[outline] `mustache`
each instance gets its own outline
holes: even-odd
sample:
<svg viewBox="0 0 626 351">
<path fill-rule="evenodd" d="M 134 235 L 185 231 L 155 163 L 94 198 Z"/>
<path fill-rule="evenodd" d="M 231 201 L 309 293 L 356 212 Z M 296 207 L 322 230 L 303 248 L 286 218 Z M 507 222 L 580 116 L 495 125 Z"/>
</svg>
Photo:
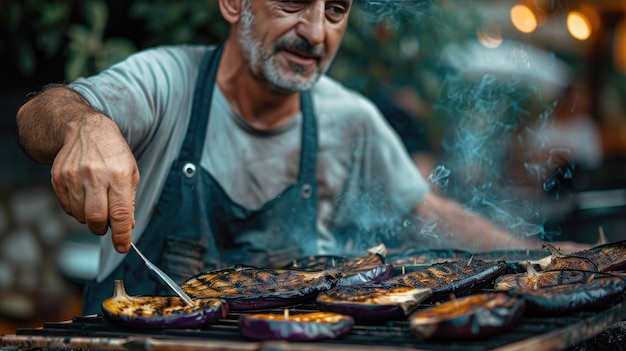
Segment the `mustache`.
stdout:
<svg viewBox="0 0 626 351">
<path fill-rule="evenodd" d="M 305 38 L 299 37 L 283 37 L 278 40 L 276 44 L 276 51 L 281 50 L 292 51 L 316 57 L 320 59 L 326 55 L 325 45 L 321 44 L 315 46 L 310 44 Z"/>
</svg>

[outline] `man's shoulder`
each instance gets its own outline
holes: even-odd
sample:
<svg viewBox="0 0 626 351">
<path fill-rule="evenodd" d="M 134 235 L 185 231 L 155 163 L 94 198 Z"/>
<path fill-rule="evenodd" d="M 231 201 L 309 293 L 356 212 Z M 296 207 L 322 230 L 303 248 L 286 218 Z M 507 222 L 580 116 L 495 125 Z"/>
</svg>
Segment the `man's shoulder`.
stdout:
<svg viewBox="0 0 626 351">
<path fill-rule="evenodd" d="M 151 47 L 135 52 L 130 58 L 131 60 L 153 62 L 153 64 L 157 60 L 172 60 L 182 62 L 189 61 L 196 62 L 201 61 L 204 56 L 207 52 L 215 47 L 211 45 L 192 45 L 180 44 L 178 45 L 162 45 Z"/>
</svg>

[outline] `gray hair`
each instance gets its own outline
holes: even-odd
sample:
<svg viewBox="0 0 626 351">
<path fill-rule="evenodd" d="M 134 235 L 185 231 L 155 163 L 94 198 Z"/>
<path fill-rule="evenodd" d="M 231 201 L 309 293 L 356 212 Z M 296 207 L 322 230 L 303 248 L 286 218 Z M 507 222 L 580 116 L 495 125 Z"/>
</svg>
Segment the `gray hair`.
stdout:
<svg viewBox="0 0 626 351">
<path fill-rule="evenodd" d="M 242 15 L 241 21 L 243 25 L 243 26 L 248 28 L 251 27 L 252 23 L 254 20 L 254 16 L 252 15 L 251 8 L 251 0 L 242 0 L 241 4 L 242 8 L 243 11 L 241 11 Z"/>
</svg>

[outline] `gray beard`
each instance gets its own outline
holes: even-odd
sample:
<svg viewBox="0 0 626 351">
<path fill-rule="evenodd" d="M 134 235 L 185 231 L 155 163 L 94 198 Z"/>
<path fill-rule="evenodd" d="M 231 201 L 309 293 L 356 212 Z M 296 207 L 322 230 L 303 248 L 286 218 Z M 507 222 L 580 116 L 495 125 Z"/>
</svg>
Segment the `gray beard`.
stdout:
<svg viewBox="0 0 626 351">
<path fill-rule="evenodd" d="M 248 61 L 248 65 L 252 73 L 256 76 L 266 80 L 273 85 L 281 89 L 291 92 L 301 92 L 311 89 L 324 73 L 325 69 L 318 67 L 312 75 L 307 78 L 301 74 L 306 71 L 307 67 L 296 65 L 291 65 L 291 72 L 287 72 L 281 73 L 274 54 L 263 49 L 260 42 L 254 37 L 252 25 L 254 17 L 250 10 L 248 1 L 244 1 L 242 5 L 242 10 L 241 29 L 238 36 L 239 44 L 243 51 L 244 58 Z"/>
</svg>

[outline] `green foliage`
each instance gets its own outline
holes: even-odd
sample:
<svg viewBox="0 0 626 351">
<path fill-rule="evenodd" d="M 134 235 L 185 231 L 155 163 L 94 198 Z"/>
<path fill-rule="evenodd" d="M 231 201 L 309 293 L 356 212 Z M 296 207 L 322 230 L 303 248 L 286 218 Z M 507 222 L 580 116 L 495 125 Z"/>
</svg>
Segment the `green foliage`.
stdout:
<svg viewBox="0 0 626 351">
<path fill-rule="evenodd" d="M 26 0 L 5 0 L 2 5 L 0 30 L 4 33 L 0 53 L 11 57 L 16 68 L 22 76 L 29 77 L 36 73 L 40 60 L 46 60 L 58 54 L 66 55 L 65 78 L 71 81 L 79 76 L 95 73 L 126 57 L 137 49 L 129 38 L 108 38 L 104 35 L 109 21 L 107 1 L 99 0 L 80 1 Z"/>
<path fill-rule="evenodd" d="M 24 77 L 34 74 L 41 58 L 64 55 L 64 77 L 67 81 L 97 73 L 140 49 L 163 44 L 205 44 L 216 43 L 228 37 L 229 25 L 221 16 L 217 0 L 131 0 L 123 5 L 126 12 L 112 19 L 109 12 L 121 3 L 111 0 L 3 0 L 2 30 L 10 34 L 0 47 L 0 53 L 13 55 L 20 72 Z M 351 15 L 350 23 L 340 50 L 328 74 L 350 87 L 369 95 L 378 94 L 380 88 L 396 85 L 408 85 L 415 89 L 426 103 L 435 102 L 441 84 L 437 57 L 450 32 L 445 30 L 446 21 L 434 0 L 416 1 L 383 1 L 357 4 Z M 111 23 L 124 26 L 121 35 Z"/>
<path fill-rule="evenodd" d="M 357 7 L 351 15 L 351 20 L 339 53 L 329 74 L 357 90 L 372 93 L 381 85 L 413 85 L 424 94 L 434 97 L 428 87 L 429 83 L 424 81 L 426 71 L 438 70 L 436 58 L 442 47 L 443 32 L 441 24 L 444 20 L 436 7 L 427 1 L 423 1 L 421 5 L 411 9 L 385 9 L 388 11 L 375 11 L 371 9 Z"/>
<path fill-rule="evenodd" d="M 3 36 L 0 54 L 11 58 L 19 72 L 25 76 L 33 75 L 38 64 L 38 52 L 45 58 L 51 57 L 62 49 L 65 30 L 70 22 L 70 15 L 75 2 L 69 1 L 26 0 L 16 1 L 7 1 L 2 2 L 0 14 L 0 30 Z"/>
<path fill-rule="evenodd" d="M 115 2 L 102 0 L 73 1 L 51 0 L 4 0 L 2 14 L 2 28 L 6 38 L 0 46 L 0 54 L 11 55 L 21 74 L 27 77 L 35 73 L 39 57 L 48 58 L 60 53 L 65 55 L 65 79 L 72 80 L 78 77 L 96 73 L 122 59 L 139 49 L 162 44 L 197 43 L 217 43 L 228 35 L 228 25 L 220 16 L 217 0 L 133 0 L 128 7 L 127 17 L 143 28 L 129 28 L 129 33 L 141 31 L 141 37 L 112 37 L 106 33 L 110 26 L 109 9 Z M 355 10 L 341 50 L 330 72 L 333 76 L 352 85 L 359 90 L 369 90 L 380 82 L 390 83 L 399 79 L 409 80 L 417 63 L 425 63 L 424 57 L 436 49 L 432 39 L 424 40 L 429 32 L 417 31 L 416 25 L 426 29 L 434 17 L 426 6 L 420 6 L 419 11 L 392 10 L 389 5 L 375 9 Z M 363 72 L 369 72 L 369 77 L 363 77 Z"/>
<path fill-rule="evenodd" d="M 135 0 L 131 7 L 129 16 L 143 21 L 147 35 L 140 44 L 145 47 L 163 44 L 185 44 L 214 43 L 226 37 L 229 28 L 226 22 L 222 19 L 218 6 L 218 2 L 214 0 L 184 0 L 180 1 L 162 0 Z"/>
<path fill-rule="evenodd" d="M 68 51 L 68 56 L 66 64 L 66 79 L 70 81 L 82 76 L 93 74 L 102 70 L 117 62 L 121 61 L 137 49 L 130 39 L 120 38 L 106 38 L 104 36 L 109 14 L 107 5 L 104 1 L 96 0 L 82 2 L 82 8 L 86 24 L 73 24 L 68 28 L 67 33 L 69 38 Z"/>
</svg>

